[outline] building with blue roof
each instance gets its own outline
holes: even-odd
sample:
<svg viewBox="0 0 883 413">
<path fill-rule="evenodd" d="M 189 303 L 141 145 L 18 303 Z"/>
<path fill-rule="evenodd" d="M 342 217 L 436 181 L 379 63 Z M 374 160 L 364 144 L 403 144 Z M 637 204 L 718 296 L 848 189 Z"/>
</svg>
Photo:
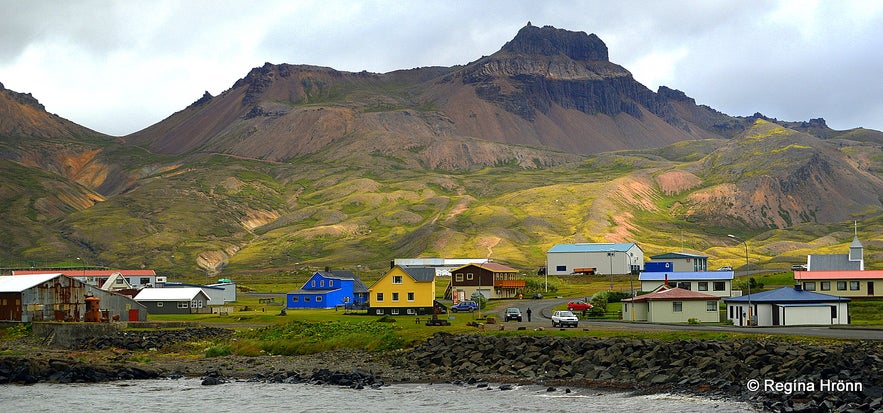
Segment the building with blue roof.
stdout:
<svg viewBox="0 0 883 413">
<path fill-rule="evenodd" d="M 644 258 L 643 250 L 635 243 L 578 243 L 576 244 L 557 244 L 547 251 L 547 263 L 546 267 L 547 275 L 592 274 L 627 274 L 639 271 L 643 268 Z"/>
<path fill-rule="evenodd" d="M 666 269 L 669 271 L 708 271 L 708 256 L 678 252 L 669 252 L 667 253 L 651 256 L 649 257 L 651 262 L 655 262 L 670 263 L 670 269 Z"/>
<path fill-rule="evenodd" d="M 641 284 L 640 291 L 653 291 L 667 283 L 670 287 L 676 287 L 692 291 L 696 291 L 721 297 L 732 297 L 742 295 L 740 290 L 733 290 L 732 285 L 734 278 L 734 271 L 695 271 L 689 272 L 683 271 L 681 272 L 644 272 L 640 273 L 638 279 Z"/>
<path fill-rule="evenodd" d="M 737 297 L 724 299 L 727 309 L 727 318 L 733 321 L 734 325 L 741 326 L 749 325 L 748 319 L 754 319 L 753 325 L 762 326 L 819 325 L 849 324 L 848 308 L 849 298 L 841 297 L 804 290 L 801 285 L 796 285 Z"/>
</svg>

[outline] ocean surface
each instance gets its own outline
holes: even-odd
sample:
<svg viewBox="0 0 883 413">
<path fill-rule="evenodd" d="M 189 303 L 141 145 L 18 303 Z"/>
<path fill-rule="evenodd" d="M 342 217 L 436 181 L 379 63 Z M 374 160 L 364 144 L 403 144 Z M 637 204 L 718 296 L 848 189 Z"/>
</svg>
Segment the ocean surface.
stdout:
<svg viewBox="0 0 883 413">
<path fill-rule="evenodd" d="M 544 386 L 515 386 L 513 390 L 502 390 L 492 383 L 486 388 L 448 384 L 399 384 L 373 389 L 356 390 L 342 387 L 305 384 L 273 384 L 250 382 L 233 382 L 212 386 L 203 386 L 200 379 L 165 379 L 128 381 L 92 384 L 62 384 L 0 385 L 0 404 L 3 412 L 210 412 L 214 413 L 233 412 L 406 412 L 410 413 L 455 411 L 460 412 L 530 412 L 651 411 L 655 413 L 674 412 L 738 412 L 753 411 L 751 405 L 745 403 L 672 395 L 640 395 L 574 387 L 568 394 L 563 387 L 549 393 Z"/>
</svg>

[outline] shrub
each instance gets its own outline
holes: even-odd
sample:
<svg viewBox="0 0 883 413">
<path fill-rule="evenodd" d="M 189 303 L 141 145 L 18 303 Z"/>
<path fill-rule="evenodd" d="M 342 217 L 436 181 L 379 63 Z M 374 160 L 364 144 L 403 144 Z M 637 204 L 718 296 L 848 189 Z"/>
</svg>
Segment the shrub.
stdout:
<svg viewBox="0 0 883 413">
<path fill-rule="evenodd" d="M 226 356 L 232 354 L 232 349 L 227 345 L 217 345 L 206 348 L 204 352 L 205 357 L 210 358 L 215 357 Z"/>
<path fill-rule="evenodd" d="M 696 318 L 691 318 L 687 320 L 688 324 L 700 324 L 700 321 Z"/>
</svg>

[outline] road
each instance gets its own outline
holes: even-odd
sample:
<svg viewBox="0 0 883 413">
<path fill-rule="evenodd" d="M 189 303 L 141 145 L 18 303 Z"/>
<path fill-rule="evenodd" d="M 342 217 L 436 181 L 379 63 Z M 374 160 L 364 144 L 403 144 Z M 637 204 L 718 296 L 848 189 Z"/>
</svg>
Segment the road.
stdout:
<svg viewBox="0 0 883 413">
<path fill-rule="evenodd" d="M 883 328 L 864 328 L 852 326 L 798 326 L 776 327 L 740 327 L 725 325 L 708 325 L 666 324 L 642 322 L 630 322 L 611 320 L 586 320 L 581 317 L 579 329 L 637 332 L 657 331 L 662 332 L 682 331 L 719 332 L 767 335 L 784 335 L 852 339 L 875 340 L 883 340 Z M 551 329 L 551 315 L 553 308 L 579 298 L 556 298 L 536 300 L 510 300 L 495 307 L 491 313 L 497 315 L 497 320 L 504 320 L 504 312 L 507 307 L 518 307 L 522 312 L 524 322 L 511 321 L 503 324 L 532 329 L 540 328 Z M 532 322 L 527 322 L 526 311 L 529 307 L 532 311 Z"/>
</svg>

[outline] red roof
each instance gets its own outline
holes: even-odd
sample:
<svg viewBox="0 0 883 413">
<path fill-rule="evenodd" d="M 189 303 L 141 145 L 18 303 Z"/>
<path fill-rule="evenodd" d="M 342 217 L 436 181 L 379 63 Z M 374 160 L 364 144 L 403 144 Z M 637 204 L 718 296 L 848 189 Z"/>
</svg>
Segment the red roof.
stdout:
<svg viewBox="0 0 883 413">
<path fill-rule="evenodd" d="M 712 295 L 679 288 L 665 288 L 663 287 L 651 293 L 635 297 L 634 299 L 624 299 L 621 301 L 630 301 L 634 300 L 636 302 L 644 301 L 667 300 L 719 300 L 720 297 Z"/>
<path fill-rule="evenodd" d="M 155 276 L 156 274 L 154 270 L 118 270 L 64 270 L 58 271 L 54 270 L 50 271 L 44 270 L 17 270 L 13 271 L 13 275 L 44 274 L 48 272 L 55 273 L 59 273 L 69 277 L 80 277 L 84 276 L 89 277 L 108 277 L 114 273 L 119 273 L 124 276 Z"/>
<path fill-rule="evenodd" d="M 476 264 L 468 264 L 459 268 L 464 268 L 470 266 L 474 266 L 478 267 L 494 272 L 517 272 L 517 270 L 504 265 L 492 262 Z"/>
<path fill-rule="evenodd" d="M 883 270 L 830 270 L 826 271 L 795 271 L 794 274 L 795 280 L 839 280 L 862 279 L 883 279 Z"/>
</svg>

